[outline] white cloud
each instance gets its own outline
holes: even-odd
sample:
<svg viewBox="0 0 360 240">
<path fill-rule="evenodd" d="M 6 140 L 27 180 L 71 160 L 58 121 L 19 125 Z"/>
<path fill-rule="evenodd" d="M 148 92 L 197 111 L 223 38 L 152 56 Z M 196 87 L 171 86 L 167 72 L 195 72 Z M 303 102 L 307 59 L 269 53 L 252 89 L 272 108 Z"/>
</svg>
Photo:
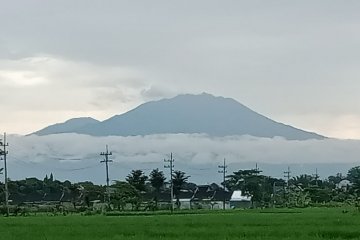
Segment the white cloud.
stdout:
<svg viewBox="0 0 360 240">
<path fill-rule="evenodd" d="M 290 141 L 280 138 L 269 139 L 246 136 L 238 136 L 215 138 L 211 138 L 205 135 L 195 135 L 182 134 L 123 137 L 95 137 L 73 134 L 59 134 L 61 135 L 37 136 L 10 136 L 9 159 L 12 174 L 22 179 L 31 173 L 18 171 L 27 166 L 34 176 L 43 176 L 50 171 L 61 178 L 68 178 L 81 180 L 88 179 L 95 181 L 101 181 L 103 177 L 100 152 L 104 151 L 106 143 L 113 154 L 111 158 L 115 161 L 111 164 L 112 179 L 124 178 L 129 171 L 136 168 L 143 169 L 147 172 L 154 168 L 163 168 L 163 159 L 169 157 L 170 152 L 174 152 L 175 168 L 191 173 L 199 181 L 211 181 L 212 173 L 217 171 L 217 166 L 225 157 L 234 172 L 236 166 L 249 166 L 249 163 L 263 165 L 274 166 L 278 172 L 282 172 L 281 167 L 296 164 L 300 166 L 311 165 L 315 170 L 315 166 L 324 166 L 321 172 L 328 172 L 337 173 L 338 169 L 323 169 L 333 166 L 353 166 L 358 165 L 358 157 L 360 153 L 360 141 L 352 140 L 342 140 L 330 139 L 322 140 Z M 196 171 L 199 166 L 207 168 L 207 172 Z M 84 169 L 84 171 L 77 171 L 77 169 Z M 87 173 L 86 168 L 90 168 Z"/>
<path fill-rule="evenodd" d="M 8 85 L 16 87 L 18 86 L 22 87 L 23 86 L 32 86 L 41 84 L 46 83 L 46 79 L 38 76 L 36 76 L 30 71 L 0 71 L 0 82 L 3 82 L 4 85 Z"/>
<path fill-rule="evenodd" d="M 7 103 L 0 106 L 0 112 L 7 112 L 7 116 L 2 118 L 3 126 L 5 125 L 9 128 L 8 131 L 27 133 L 53 123 L 73 117 L 84 116 L 90 116 L 96 118 L 104 119 L 118 113 L 124 112 L 137 105 L 142 101 L 141 92 L 145 89 L 149 87 L 144 81 L 144 77 L 140 71 L 127 66 L 106 66 L 96 65 L 85 62 L 76 62 L 53 56 L 39 56 L 35 57 L 13 60 L 0 60 L 0 81 L 0 85 L 2 92 L 0 100 Z M 15 117 L 21 114 L 21 118 Z M 29 127 L 23 130 L 23 126 Z M 29 122 L 24 122 L 25 118 Z"/>
</svg>

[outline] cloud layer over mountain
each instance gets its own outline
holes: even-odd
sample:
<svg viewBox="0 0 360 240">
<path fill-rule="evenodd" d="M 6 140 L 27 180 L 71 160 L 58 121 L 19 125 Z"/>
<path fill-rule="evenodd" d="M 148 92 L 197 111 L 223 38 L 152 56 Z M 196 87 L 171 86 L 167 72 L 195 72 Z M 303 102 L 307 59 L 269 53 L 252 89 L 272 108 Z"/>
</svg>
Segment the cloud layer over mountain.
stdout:
<svg viewBox="0 0 360 240">
<path fill-rule="evenodd" d="M 217 176 L 217 167 L 225 157 L 229 166 L 229 172 L 242 168 L 254 167 L 256 162 L 264 169 L 264 173 L 280 177 L 283 171 L 288 165 L 293 166 L 294 174 L 306 173 L 310 174 L 314 172 L 303 172 L 319 167 L 320 174 L 324 176 L 347 170 L 351 166 L 359 164 L 358 157 L 360 153 L 360 141 L 328 139 L 322 140 L 290 141 L 280 138 L 258 138 L 247 136 L 213 137 L 196 134 L 174 134 L 127 137 L 96 137 L 74 134 L 60 134 L 45 136 L 9 136 L 9 172 L 10 178 L 23 178 L 31 176 L 42 177 L 51 172 L 59 179 L 67 179 L 79 181 L 88 180 L 102 183 L 104 179 L 104 169 L 100 162 L 101 158 L 99 153 L 105 150 L 105 145 L 108 145 L 113 154 L 112 158 L 113 162 L 110 166 L 110 173 L 111 179 L 123 179 L 133 169 L 143 169 L 146 173 L 155 168 L 163 169 L 163 159 L 168 157 L 170 152 L 174 152 L 175 162 L 175 169 L 183 170 L 192 176 L 191 180 L 199 182 L 216 182 L 221 178 Z"/>
</svg>

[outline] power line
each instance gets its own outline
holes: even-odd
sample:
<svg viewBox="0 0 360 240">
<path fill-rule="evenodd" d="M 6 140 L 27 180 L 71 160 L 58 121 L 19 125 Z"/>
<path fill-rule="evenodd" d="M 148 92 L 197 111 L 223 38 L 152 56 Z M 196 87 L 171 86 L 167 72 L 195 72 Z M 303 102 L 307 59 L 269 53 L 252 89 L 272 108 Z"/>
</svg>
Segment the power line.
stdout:
<svg viewBox="0 0 360 240">
<path fill-rule="evenodd" d="M 201 171 L 208 171 L 212 169 L 213 168 L 188 168 L 188 170 Z"/>
<path fill-rule="evenodd" d="M 227 167 L 226 163 L 226 159 L 224 157 L 223 165 L 219 165 L 218 168 L 223 170 L 219 170 L 218 173 L 222 173 L 223 175 L 223 185 L 224 191 L 223 206 L 223 210 L 225 210 L 226 200 L 225 191 L 226 193 L 226 184 L 225 180 L 227 171 L 226 169 Z"/>
<path fill-rule="evenodd" d="M 17 166 L 30 168 L 39 170 L 39 167 L 44 166 L 42 163 L 29 161 L 25 161 L 19 158 L 20 157 L 14 157 L 12 154 L 12 159 L 16 160 L 9 163 L 9 164 L 13 165 L 17 165 Z M 98 167 L 98 164 L 93 164 L 87 166 L 75 168 L 52 168 L 55 169 L 53 170 L 66 172 L 79 171 L 93 168 Z M 86 160 L 84 159 L 86 158 L 82 159 L 80 160 Z"/>
<path fill-rule="evenodd" d="M 174 163 L 173 155 L 171 152 L 170 157 L 170 159 L 164 159 L 164 162 L 167 163 L 168 163 L 168 165 L 164 165 L 164 168 L 169 168 L 170 170 L 170 186 L 171 192 L 170 190 L 171 200 L 171 212 L 175 211 L 174 210 L 173 195 L 173 170 L 174 166 L 173 162 Z"/>
<path fill-rule="evenodd" d="M 113 161 L 111 160 L 109 160 L 109 156 L 113 155 L 112 154 L 112 152 L 109 152 L 108 149 L 108 145 L 106 145 L 106 152 L 101 152 L 100 154 L 101 156 L 105 156 L 105 159 L 102 161 L 99 162 L 104 163 L 105 163 L 106 169 L 106 184 L 107 186 L 106 191 L 108 196 L 108 200 L 110 204 L 110 199 L 109 182 L 109 168 L 108 163 Z"/>
<path fill-rule="evenodd" d="M 89 169 L 94 168 L 98 166 L 98 164 L 94 165 L 96 164 L 84 167 L 74 168 L 70 169 L 54 168 L 55 170 L 60 171 L 67 172 L 80 171 Z"/>
<path fill-rule="evenodd" d="M 4 148 L 0 150 L 0 155 L 4 156 L 3 157 L 4 163 L 5 181 L 5 202 L 7 214 L 8 217 L 9 215 L 9 203 L 8 205 L 9 197 L 8 184 L 7 167 L 7 156 L 8 152 L 6 148 L 9 146 L 7 142 L 6 141 L 6 133 L 4 133 L 4 139 L 2 142 L 0 139 L 0 147 L 2 147 Z"/>
</svg>

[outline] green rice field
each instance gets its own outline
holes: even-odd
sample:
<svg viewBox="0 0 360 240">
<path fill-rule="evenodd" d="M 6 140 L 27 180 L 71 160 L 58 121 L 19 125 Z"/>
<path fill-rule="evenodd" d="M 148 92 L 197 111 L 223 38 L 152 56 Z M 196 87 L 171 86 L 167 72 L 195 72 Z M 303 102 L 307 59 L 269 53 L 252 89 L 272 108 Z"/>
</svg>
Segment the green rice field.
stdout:
<svg viewBox="0 0 360 240">
<path fill-rule="evenodd" d="M 91 240 L 152 239 L 257 239 L 360 239 L 360 213 L 351 209 L 347 211 L 336 208 L 328 209 L 321 208 L 317 209 L 265 210 L 252 210 L 193 214 L 130 216 L 105 216 L 101 215 L 93 216 L 70 215 L 66 216 L 37 216 L 0 218 L 0 239 L 13 240 L 73 240 Z"/>
</svg>

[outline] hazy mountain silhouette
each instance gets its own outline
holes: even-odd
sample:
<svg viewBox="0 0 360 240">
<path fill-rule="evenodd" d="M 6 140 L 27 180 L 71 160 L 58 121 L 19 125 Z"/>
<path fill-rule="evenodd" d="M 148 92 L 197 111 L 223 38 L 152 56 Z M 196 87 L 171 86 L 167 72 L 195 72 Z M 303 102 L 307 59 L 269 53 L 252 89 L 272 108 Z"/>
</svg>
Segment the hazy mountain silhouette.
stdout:
<svg viewBox="0 0 360 240">
<path fill-rule="evenodd" d="M 101 122 L 97 120 L 89 117 L 83 117 L 81 118 L 77 118 L 71 119 L 63 123 L 59 123 L 52 125 L 49 126 L 43 129 L 33 133 L 33 134 L 40 135 L 45 135 L 63 133 L 72 133 L 76 131 L 77 129 L 88 126 L 89 125 L 95 124 Z"/>
<path fill-rule="evenodd" d="M 268 118 L 253 111 L 245 106 L 230 98 L 218 97 L 206 93 L 199 95 L 180 95 L 170 99 L 166 99 L 145 103 L 130 111 L 123 114 L 114 116 L 102 122 L 93 119 L 83 118 L 70 120 L 62 124 L 53 125 L 34 133 L 38 135 L 52 134 L 63 132 L 70 132 L 98 136 L 108 136 L 112 135 L 125 136 L 141 135 L 162 134 L 190 133 L 203 133 L 213 136 L 248 135 L 271 138 L 277 136 L 283 137 L 290 140 L 323 139 L 324 137 L 314 133 L 301 130 L 288 125 L 276 122 Z M 74 122 L 80 125 L 72 124 Z"/>
</svg>

